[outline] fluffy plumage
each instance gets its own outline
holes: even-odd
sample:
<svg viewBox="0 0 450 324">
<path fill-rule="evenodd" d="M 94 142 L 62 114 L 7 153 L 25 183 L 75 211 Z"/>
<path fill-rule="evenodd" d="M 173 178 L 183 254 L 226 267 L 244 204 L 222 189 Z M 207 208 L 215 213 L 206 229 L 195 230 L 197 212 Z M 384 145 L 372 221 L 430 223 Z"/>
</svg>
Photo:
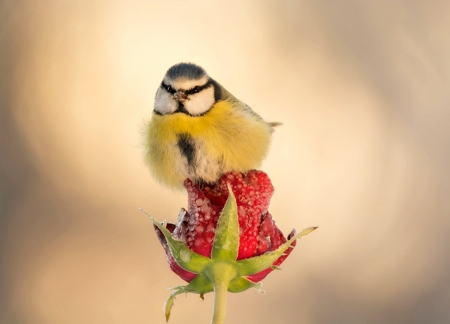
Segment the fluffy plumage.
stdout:
<svg viewBox="0 0 450 324">
<path fill-rule="evenodd" d="M 150 121 L 146 123 L 143 131 L 145 156 L 144 161 L 158 180 L 171 187 L 178 188 L 183 188 L 183 182 L 187 177 L 196 182 L 214 182 L 219 179 L 222 174 L 229 171 L 245 172 L 258 167 L 267 154 L 271 139 L 272 128 L 271 124 L 267 123 L 244 103 L 234 97 L 218 83 L 209 77 L 201 67 L 188 63 L 180 63 L 170 68 L 166 74 L 156 94 L 154 112 Z"/>
</svg>

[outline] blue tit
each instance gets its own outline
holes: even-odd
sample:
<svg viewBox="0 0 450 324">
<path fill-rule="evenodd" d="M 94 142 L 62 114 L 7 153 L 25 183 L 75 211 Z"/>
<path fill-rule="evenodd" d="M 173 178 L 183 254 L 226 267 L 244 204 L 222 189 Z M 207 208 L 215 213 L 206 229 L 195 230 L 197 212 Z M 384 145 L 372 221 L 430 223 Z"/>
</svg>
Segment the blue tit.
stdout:
<svg viewBox="0 0 450 324">
<path fill-rule="evenodd" d="M 190 63 L 180 63 L 170 67 L 157 91 L 151 120 L 145 123 L 143 130 L 144 160 L 156 179 L 169 187 L 182 188 L 184 180 L 188 178 L 197 183 L 212 183 L 218 180 L 222 174 L 230 171 L 245 172 L 259 167 L 267 153 L 271 140 L 273 129 L 278 123 L 267 123 L 247 105 L 235 97 L 216 81 L 209 76 L 201 66 Z"/>
</svg>

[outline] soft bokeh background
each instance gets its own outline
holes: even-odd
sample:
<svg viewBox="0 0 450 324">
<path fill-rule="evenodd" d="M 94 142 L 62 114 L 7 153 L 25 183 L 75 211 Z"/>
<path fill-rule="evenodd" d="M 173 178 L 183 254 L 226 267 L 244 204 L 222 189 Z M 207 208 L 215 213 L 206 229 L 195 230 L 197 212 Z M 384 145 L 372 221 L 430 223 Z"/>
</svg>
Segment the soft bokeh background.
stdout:
<svg viewBox="0 0 450 324">
<path fill-rule="evenodd" d="M 265 296 L 253 290 L 229 296 L 226 323 L 366 323 L 449 323 L 450 315 L 450 1 L 414 1 L 312 1 L 127 1 L 1 0 L 0 11 L 0 322 L 9 324 L 142 323 L 164 323 L 162 305 L 168 294 L 166 288 L 184 283 L 169 271 L 149 220 L 137 208 L 142 207 L 159 219 L 175 220 L 179 209 L 187 204 L 183 195 L 163 188 L 152 179 L 141 161 L 139 128 L 151 116 L 154 94 L 167 68 L 181 60 L 201 64 L 217 80 L 266 119 L 285 123 L 276 132 L 270 153 L 262 168 L 270 175 L 276 189 L 270 210 L 283 232 L 315 225 L 321 228 L 301 241 L 281 270 L 264 280 Z M 194 295 L 177 298 L 170 323 L 208 323 L 212 312 L 212 294 L 203 301 Z"/>
</svg>

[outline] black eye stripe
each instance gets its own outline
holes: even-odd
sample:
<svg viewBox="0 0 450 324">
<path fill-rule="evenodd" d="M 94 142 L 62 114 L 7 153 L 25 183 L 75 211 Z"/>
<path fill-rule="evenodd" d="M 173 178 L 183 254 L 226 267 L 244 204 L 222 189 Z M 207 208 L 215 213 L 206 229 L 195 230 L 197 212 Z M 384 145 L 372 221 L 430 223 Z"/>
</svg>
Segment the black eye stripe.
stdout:
<svg viewBox="0 0 450 324">
<path fill-rule="evenodd" d="M 201 86 L 197 86 L 184 92 L 187 95 L 191 95 L 199 92 L 207 88 L 212 85 L 212 81 L 211 78 L 208 82 Z M 168 85 L 163 82 L 162 81 L 161 85 L 166 91 L 172 94 L 176 94 L 176 90 L 170 85 Z"/>
<path fill-rule="evenodd" d="M 168 85 L 163 82 L 162 81 L 161 85 L 166 91 L 172 94 L 175 94 L 176 92 L 176 90 L 169 85 Z"/>
<path fill-rule="evenodd" d="M 197 86 L 191 89 L 185 91 L 185 94 L 188 95 L 194 94 L 199 92 L 209 87 L 212 83 L 211 78 L 207 83 L 201 86 Z"/>
</svg>

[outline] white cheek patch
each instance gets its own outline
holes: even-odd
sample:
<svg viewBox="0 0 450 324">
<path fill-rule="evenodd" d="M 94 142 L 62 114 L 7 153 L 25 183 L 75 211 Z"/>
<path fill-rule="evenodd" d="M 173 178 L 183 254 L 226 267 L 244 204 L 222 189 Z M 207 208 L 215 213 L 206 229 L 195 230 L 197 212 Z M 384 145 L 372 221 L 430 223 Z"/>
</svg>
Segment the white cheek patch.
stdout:
<svg viewBox="0 0 450 324">
<path fill-rule="evenodd" d="M 175 89 L 179 89 L 188 90 L 193 88 L 196 86 L 201 86 L 207 83 L 209 79 L 210 78 L 206 75 L 201 78 L 196 80 L 183 78 L 178 79 L 173 82 L 174 84 Z"/>
<path fill-rule="evenodd" d="M 165 89 L 159 88 L 156 95 L 154 106 L 154 110 L 162 114 L 171 114 L 177 109 L 178 105 L 175 99 L 173 99 L 173 95 L 167 92 Z"/>
<path fill-rule="evenodd" d="M 192 115 L 200 115 L 205 113 L 213 106 L 215 102 L 214 93 L 214 86 L 210 85 L 208 88 L 204 89 L 198 93 L 193 94 L 189 96 L 189 100 L 184 101 L 184 106 L 187 111 Z"/>
</svg>

